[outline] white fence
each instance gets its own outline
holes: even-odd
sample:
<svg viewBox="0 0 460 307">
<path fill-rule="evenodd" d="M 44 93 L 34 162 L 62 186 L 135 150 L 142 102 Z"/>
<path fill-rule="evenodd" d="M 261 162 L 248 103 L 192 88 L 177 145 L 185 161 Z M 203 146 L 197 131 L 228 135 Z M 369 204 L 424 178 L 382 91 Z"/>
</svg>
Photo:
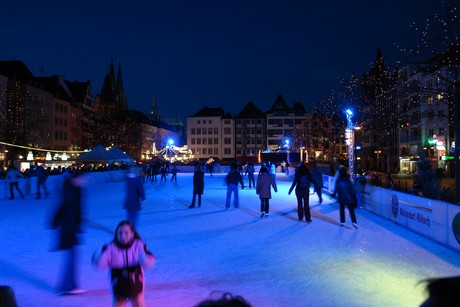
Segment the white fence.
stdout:
<svg viewBox="0 0 460 307">
<path fill-rule="evenodd" d="M 369 185 L 366 185 L 364 189 L 363 205 L 366 210 L 392 221 L 402 226 L 458 251 L 460 251 L 460 206 L 447 202 L 430 199 L 414 195 Z M 324 185 L 324 190 L 330 193 L 332 192 L 333 177 L 327 175 L 323 175 Z"/>
</svg>

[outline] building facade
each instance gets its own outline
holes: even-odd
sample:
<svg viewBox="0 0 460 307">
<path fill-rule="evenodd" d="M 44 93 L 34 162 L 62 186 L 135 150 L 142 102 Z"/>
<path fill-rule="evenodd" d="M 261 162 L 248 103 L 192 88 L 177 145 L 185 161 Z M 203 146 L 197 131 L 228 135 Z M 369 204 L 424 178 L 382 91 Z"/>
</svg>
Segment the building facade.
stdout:
<svg viewBox="0 0 460 307">
<path fill-rule="evenodd" d="M 286 147 L 290 147 L 293 141 L 293 133 L 295 126 L 300 125 L 302 121 L 306 119 L 307 112 L 306 111 L 301 103 L 294 103 L 293 109 L 289 107 L 282 96 L 278 95 L 273 105 L 266 113 L 267 130 L 266 132 L 267 136 L 266 139 L 267 149 L 273 151 L 277 151 Z"/>
<path fill-rule="evenodd" d="M 220 159 L 235 159 L 235 130 L 234 119 L 229 113 L 225 113 L 222 108 L 212 108 L 204 107 L 192 116 L 187 117 L 187 145 L 194 156 L 198 159 L 213 157 Z"/>
<path fill-rule="evenodd" d="M 253 102 L 249 102 L 235 118 L 235 150 L 236 158 L 240 161 L 258 161 L 260 158 L 260 154 L 267 148 L 266 137 L 267 139 L 266 130 L 266 114 L 256 107 Z"/>
</svg>

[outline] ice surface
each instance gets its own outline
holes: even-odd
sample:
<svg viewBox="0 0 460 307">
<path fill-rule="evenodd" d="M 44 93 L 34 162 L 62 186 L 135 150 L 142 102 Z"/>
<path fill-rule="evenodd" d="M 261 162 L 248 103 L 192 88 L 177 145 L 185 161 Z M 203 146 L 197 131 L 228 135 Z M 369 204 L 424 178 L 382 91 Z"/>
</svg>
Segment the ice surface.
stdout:
<svg viewBox="0 0 460 307">
<path fill-rule="evenodd" d="M 193 306 L 210 296 L 217 297 L 227 291 L 244 297 L 254 306 L 417 306 L 425 299 L 424 286 L 419 281 L 427 278 L 460 275 L 460 259 L 458 253 L 362 209 L 357 210 L 359 230 L 352 229 L 347 211 L 347 227 L 339 227 L 338 205 L 326 196 L 319 207 L 316 195 L 310 197 L 313 222 L 308 225 L 297 220 L 295 195 L 287 193 L 292 179 L 283 174 L 277 174 L 278 192 L 272 194 L 269 217 L 261 219 L 259 199 L 252 188 L 240 191 L 240 209 L 225 210 L 225 197 L 224 174 L 206 175 L 202 208 L 189 209 L 192 193 L 192 174 L 179 173 L 177 184 L 169 181 L 165 183 L 145 183 L 147 200 L 140 215 L 138 231 L 157 257 L 156 265 L 146 272 L 146 301 L 148 306 Z M 12 286 L 20 306 L 111 306 L 108 272 L 94 269 L 90 264 L 91 254 L 113 238 L 115 226 L 126 216 L 122 206 L 124 195 L 124 182 L 89 185 L 85 190 L 85 225 L 79 252 L 79 286 L 87 290 L 86 294 L 71 296 L 57 296 L 55 290 L 63 254 L 54 250 L 57 232 L 48 228 L 50 214 L 59 200 L 59 194 L 45 200 L 36 200 L 29 196 L 24 200 L 0 199 L 0 284 Z"/>
</svg>

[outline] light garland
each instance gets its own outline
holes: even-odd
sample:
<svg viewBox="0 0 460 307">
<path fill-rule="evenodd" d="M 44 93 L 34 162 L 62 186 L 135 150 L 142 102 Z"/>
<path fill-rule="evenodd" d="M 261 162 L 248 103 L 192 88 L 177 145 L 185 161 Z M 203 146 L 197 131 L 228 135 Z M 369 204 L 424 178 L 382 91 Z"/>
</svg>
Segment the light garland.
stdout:
<svg viewBox="0 0 460 307">
<path fill-rule="evenodd" d="M 52 152 L 70 154 L 78 154 L 88 152 L 86 151 L 70 151 L 56 150 L 44 149 L 36 148 L 25 146 L 17 145 L 4 142 L 1 142 L 0 140 L 0 144 L 13 147 L 25 149 L 30 150 L 48 152 Z"/>
</svg>

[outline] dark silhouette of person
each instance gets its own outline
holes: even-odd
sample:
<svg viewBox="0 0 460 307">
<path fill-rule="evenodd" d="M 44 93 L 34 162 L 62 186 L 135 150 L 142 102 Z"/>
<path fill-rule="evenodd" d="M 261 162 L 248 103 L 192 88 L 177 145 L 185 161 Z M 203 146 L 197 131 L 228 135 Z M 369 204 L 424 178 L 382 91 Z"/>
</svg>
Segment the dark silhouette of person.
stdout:
<svg viewBox="0 0 460 307">
<path fill-rule="evenodd" d="M 347 169 L 344 167 L 339 169 L 339 176 L 335 184 L 335 189 L 337 196 L 337 201 L 340 207 L 340 225 L 343 226 L 345 222 L 345 206 L 348 208 L 352 222 L 353 228 L 358 228 L 356 216 L 355 211 L 357 204 L 357 199 L 352 182 L 351 181 Z"/>
<path fill-rule="evenodd" d="M 201 207 L 201 199 L 204 189 L 204 175 L 203 168 L 201 164 L 198 164 L 195 168 L 194 174 L 193 177 L 193 195 L 192 202 L 189 208 L 194 208 L 196 203 L 196 199 L 198 195 L 198 207 Z"/>
<path fill-rule="evenodd" d="M 40 199 L 41 197 L 41 187 L 42 187 L 45 193 L 45 198 L 48 198 L 49 195 L 48 190 L 46 184 L 47 179 L 49 174 L 48 173 L 42 165 L 38 165 L 36 161 L 35 164 L 35 174 L 37 177 L 37 186 L 36 199 Z"/>
<path fill-rule="evenodd" d="M 303 162 L 297 170 L 294 177 L 294 180 L 289 190 L 288 194 L 290 195 L 295 186 L 295 192 L 297 200 L 298 214 L 298 219 L 302 222 L 305 216 L 306 223 L 312 223 L 309 202 L 309 198 L 310 184 L 312 183 L 312 179 L 311 174 L 307 166 Z"/>
<path fill-rule="evenodd" d="M 8 286 L 4 285 L 0 286 L 0 306 L 3 307 L 17 307 L 18 305 L 17 303 L 15 294 L 12 288 Z"/>
<path fill-rule="evenodd" d="M 82 188 L 86 182 L 81 175 L 77 173 L 72 175 L 68 174 L 64 175 L 64 179 L 62 195 L 62 199 L 53 217 L 52 224 L 52 229 L 59 229 L 59 240 L 58 249 L 66 251 L 66 253 L 59 282 L 58 291 L 62 294 L 77 294 L 85 292 L 78 287 L 76 269 L 76 263 L 77 255 L 75 247 L 79 244 L 78 234 L 81 233 L 82 215 Z"/>
<path fill-rule="evenodd" d="M 230 172 L 227 174 L 226 179 L 227 188 L 226 205 L 226 209 L 230 209 L 231 196 L 233 192 L 234 196 L 233 202 L 234 208 L 239 208 L 239 204 L 238 183 L 241 184 L 241 189 L 244 189 L 244 183 L 241 174 L 238 169 L 238 165 L 235 161 L 231 163 L 230 168 Z"/>
<path fill-rule="evenodd" d="M 425 280 L 424 282 L 427 282 L 426 290 L 429 292 L 429 296 L 419 307 L 456 307 L 460 306 L 460 297 L 459 293 L 460 285 L 460 276 L 455 276 L 453 277 L 449 277 Z"/>
<path fill-rule="evenodd" d="M 319 204 L 322 204 L 322 197 L 323 179 L 323 175 L 320 168 L 317 165 L 316 160 L 313 164 L 313 168 L 311 172 L 313 180 L 314 186 L 315 191 L 318 196 L 319 202 Z"/>
<path fill-rule="evenodd" d="M 246 301 L 243 297 L 238 295 L 234 296 L 230 293 L 229 292 L 225 292 L 220 299 L 211 299 L 205 300 L 196 305 L 195 307 L 251 307 L 250 303 Z"/>
<path fill-rule="evenodd" d="M 128 175 L 126 179 L 126 194 L 125 198 L 124 207 L 127 211 L 127 218 L 132 224 L 136 226 L 138 218 L 139 212 L 141 209 L 141 203 L 145 201 L 146 197 L 145 198 L 144 182 L 142 177 L 140 173 L 140 168 L 136 167 L 131 167 L 128 172 Z"/>
</svg>

